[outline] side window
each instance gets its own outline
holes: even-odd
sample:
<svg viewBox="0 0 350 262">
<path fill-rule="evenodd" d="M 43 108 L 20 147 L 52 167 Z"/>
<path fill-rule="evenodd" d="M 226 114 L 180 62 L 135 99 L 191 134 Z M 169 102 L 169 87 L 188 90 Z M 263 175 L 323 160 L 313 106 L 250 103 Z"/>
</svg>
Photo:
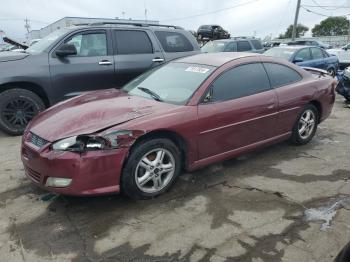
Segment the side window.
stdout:
<svg viewBox="0 0 350 262">
<path fill-rule="evenodd" d="M 263 49 L 263 47 L 260 41 L 258 40 L 251 40 L 251 42 L 254 48 L 258 50 L 261 49 Z"/>
<path fill-rule="evenodd" d="M 236 67 L 225 72 L 221 75 L 212 83 L 211 96 L 211 101 L 222 101 L 234 99 L 247 96 L 266 91 L 271 89 L 269 81 L 266 73 L 261 63 L 253 63 Z"/>
<path fill-rule="evenodd" d="M 305 48 L 303 49 L 302 49 L 299 51 L 298 52 L 295 57 L 296 58 L 300 58 L 304 60 L 302 61 L 308 61 L 312 59 L 311 56 L 309 48 Z"/>
<path fill-rule="evenodd" d="M 247 41 L 238 41 L 237 44 L 237 51 L 239 52 L 250 51 L 252 49 L 250 43 Z"/>
<path fill-rule="evenodd" d="M 321 49 L 317 48 L 311 48 L 311 51 L 313 59 L 323 59 L 324 57 L 323 58 L 323 53 Z"/>
<path fill-rule="evenodd" d="M 324 59 L 325 58 L 329 57 L 329 55 L 326 51 L 322 50 L 323 54 Z"/>
<path fill-rule="evenodd" d="M 155 31 L 155 34 L 162 46 L 165 52 L 185 52 L 192 51 L 194 50 L 192 45 L 188 39 L 182 34 L 177 32 L 161 31 Z"/>
<path fill-rule="evenodd" d="M 237 43 L 235 42 L 230 42 L 232 43 L 228 43 L 225 48 L 224 51 L 225 52 L 235 52 L 237 49 Z"/>
<path fill-rule="evenodd" d="M 84 33 L 75 35 L 65 43 L 72 44 L 76 47 L 77 51 L 77 55 L 76 56 L 86 57 L 99 56 L 103 56 L 107 55 L 107 43 L 106 34 L 103 32 L 99 33 Z"/>
<path fill-rule="evenodd" d="M 268 74 L 270 80 L 271 86 L 275 88 L 278 87 L 290 84 L 296 82 L 300 81 L 302 78 L 300 74 L 293 69 L 290 68 L 286 66 L 280 64 L 270 63 L 264 63 L 264 66 Z"/>
<path fill-rule="evenodd" d="M 151 42 L 146 32 L 142 31 L 130 30 L 116 30 L 114 31 L 116 42 L 116 46 L 115 48 L 117 52 L 117 54 L 123 55 L 128 54 L 144 54 L 153 53 L 153 47 Z"/>
</svg>

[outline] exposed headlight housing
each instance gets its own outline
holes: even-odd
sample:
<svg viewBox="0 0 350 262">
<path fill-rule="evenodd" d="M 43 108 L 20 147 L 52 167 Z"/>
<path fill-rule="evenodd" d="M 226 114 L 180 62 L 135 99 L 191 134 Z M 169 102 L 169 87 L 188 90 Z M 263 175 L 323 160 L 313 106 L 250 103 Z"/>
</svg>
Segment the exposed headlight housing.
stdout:
<svg viewBox="0 0 350 262">
<path fill-rule="evenodd" d="M 119 148 L 120 144 L 120 140 L 129 138 L 133 136 L 132 131 L 126 131 L 115 131 L 107 134 L 103 136 L 89 135 L 83 135 L 75 136 L 63 139 L 56 142 L 50 147 L 54 150 L 61 151 L 82 152 L 86 151 L 103 150 L 114 149 Z"/>
</svg>

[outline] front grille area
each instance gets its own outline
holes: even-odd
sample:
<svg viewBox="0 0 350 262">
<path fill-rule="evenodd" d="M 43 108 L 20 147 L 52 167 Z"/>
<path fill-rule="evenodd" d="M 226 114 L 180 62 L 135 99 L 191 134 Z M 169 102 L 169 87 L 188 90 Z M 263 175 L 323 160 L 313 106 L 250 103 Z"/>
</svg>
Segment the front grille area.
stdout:
<svg viewBox="0 0 350 262">
<path fill-rule="evenodd" d="M 40 173 L 37 172 L 27 167 L 25 167 L 25 171 L 27 175 L 35 181 L 35 182 L 40 183 L 40 179 L 41 177 Z"/>
<path fill-rule="evenodd" d="M 28 138 L 29 142 L 30 142 L 36 146 L 40 148 L 47 144 L 48 143 L 50 142 L 46 140 L 31 132 L 29 135 L 29 140 Z"/>
</svg>

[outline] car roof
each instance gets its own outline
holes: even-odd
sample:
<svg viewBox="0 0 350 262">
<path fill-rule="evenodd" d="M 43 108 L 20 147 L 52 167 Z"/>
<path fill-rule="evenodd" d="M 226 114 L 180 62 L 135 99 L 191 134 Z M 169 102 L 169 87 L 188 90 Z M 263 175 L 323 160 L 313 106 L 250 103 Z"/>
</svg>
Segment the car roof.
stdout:
<svg viewBox="0 0 350 262">
<path fill-rule="evenodd" d="M 247 57 L 261 56 L 261 54 L 252 53 L 238 52 L 220 52 L 216 53 L 205 53 L 186 57 L 178 59 L 173 62 L 185 63 L 196 64 L 200 64 L 218 67 L 223 65 L 224 64 L 233 60 L 234 60 Z"/>
<path fill-rule="evenodd" d="M 279 49 L 292 49 L 296 50 L 310 47 L 314 47 L 318 48 L 316 46 L 300 45 L 287 45 L 283 46 L 274 47 L 272 48 Z"/>
</svg>

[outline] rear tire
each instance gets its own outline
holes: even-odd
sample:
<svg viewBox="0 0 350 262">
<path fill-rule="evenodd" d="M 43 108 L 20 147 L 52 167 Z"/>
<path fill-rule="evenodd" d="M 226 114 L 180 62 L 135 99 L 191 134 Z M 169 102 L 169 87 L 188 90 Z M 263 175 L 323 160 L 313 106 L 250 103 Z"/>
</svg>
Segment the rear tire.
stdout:
<svg viewBox="0 0 350 262">
<path fill-rule="evenodd" d="M 296 145 L 302 145 L 306 144 L 311 141 L 311 140 L 314 136 L 316 132 L 318 123 L 319 121 L 319 113 L 317 109 L 314 105 L 310 104 L 307 104 L 302 110 L 297 119 L 295 123 L 292 131 L 291 142 Z"/>
<path fill-rule="evenodd" d="M 172 185 L 181 171 L 181 159 L 180 152 L 176 145 L 168 139 L 160 138 L 156 139 L 146 140 L 136 145 L 134 149 L 132 150 L 122 173 L 121 182 L 121 186 L 122 192 L 132 199 L 148 199 L 153 198 L 167 191 Z"/>
<path fill-rule="evenodd" d="M 45 109 L 45 105 L 39 96 L 32 92 L 28 90 L 15 88 L 0 93 L 0 129 L 6 133 L 10 135 L 22 135 L 27 125 L 34 116 Z"/>
</svg>

